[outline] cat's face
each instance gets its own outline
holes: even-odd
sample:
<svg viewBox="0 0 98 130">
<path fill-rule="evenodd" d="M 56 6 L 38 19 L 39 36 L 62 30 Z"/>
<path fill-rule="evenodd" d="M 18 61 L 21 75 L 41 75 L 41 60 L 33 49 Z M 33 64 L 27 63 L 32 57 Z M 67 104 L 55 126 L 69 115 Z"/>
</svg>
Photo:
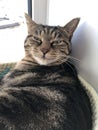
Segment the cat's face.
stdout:
<svg viewBox="0 0 98 130">
<path fill-rule="evenodd" d="M 25 41 L 25 49 L 26 55 L 28 55 L 32 57 L 32 59 L 34 59 L 37 64 L 44 65 L 55 65 L 60 64 L 64 62 L 68 59 L 68 55 L 70 54 L 71 50 L 71 43 L 70 43 L 72 35 L 75 29 L 78 24 L 79 20 L 78 18 L 73 20 L 74 21 L 69 22 L 70 25 L 67 24 L 65 27 L 53 26 L 48 26 L 36 24 L 36 23 L 32 21 L 30 17 L 26 14 L 26 18 L 28 29 L 28 35 Z M 73 24 L 73 28 L 72 26 Z M 69 25 L 70 27 L 68 27 Z M 71 27 L 71 29 L 69 28 Z"/>
</svg>

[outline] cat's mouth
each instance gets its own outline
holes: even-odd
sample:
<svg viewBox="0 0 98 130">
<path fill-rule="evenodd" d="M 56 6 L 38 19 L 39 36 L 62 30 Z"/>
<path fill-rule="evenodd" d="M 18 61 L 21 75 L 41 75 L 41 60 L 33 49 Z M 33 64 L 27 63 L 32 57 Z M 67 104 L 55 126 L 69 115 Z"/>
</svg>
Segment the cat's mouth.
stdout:
<svg viewBox="0 0 98 130">
<path fill-rule="evenodd" d="M 33 56 L 37 63 L 41 65 L 50 65 L 50 64 L 55 62 L 56 60 L 56 58 L 51 58 L 44 55 L 40 57 Z"/>
<path fill-rule="evenodd" d="M 47 56 L 43 54 L 42 59 L 45 59 L 43 60 L 48 59 L 45 57 Z"/>
</svg>

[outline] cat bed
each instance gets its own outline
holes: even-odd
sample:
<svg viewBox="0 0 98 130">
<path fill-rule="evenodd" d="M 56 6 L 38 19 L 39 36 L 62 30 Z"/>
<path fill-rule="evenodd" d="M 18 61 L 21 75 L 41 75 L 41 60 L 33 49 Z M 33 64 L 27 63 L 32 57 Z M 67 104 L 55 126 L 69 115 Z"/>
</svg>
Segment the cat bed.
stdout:
<svg viewBox="0 0 98 130">
<path fill-rule="evenodd" d="M 2 79 L 4 75 L 8 73 L 9 71 L 13 69 L 16 64 L 17 63 L 4 63 L 0 64 L 0 79 Z"/>
</svg>

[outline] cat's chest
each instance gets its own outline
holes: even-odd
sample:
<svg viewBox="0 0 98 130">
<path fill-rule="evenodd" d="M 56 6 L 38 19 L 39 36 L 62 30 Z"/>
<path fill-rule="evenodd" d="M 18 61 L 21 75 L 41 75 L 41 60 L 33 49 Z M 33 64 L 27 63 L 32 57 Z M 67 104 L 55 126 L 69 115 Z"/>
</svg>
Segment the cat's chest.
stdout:
<svg viewBox="0 0 98 130">
<path fill-rule="evenodd" d="M 36 85 L 36 83 L 40 85 L 41 84 L 45 85 L 45 84 L 49 85 L 47 84 L 53 84 L 51 85 L 56 84 L 70 83 L 74 82 L 74 80 L 71 76 L 63 75 L 57 72 L 51 73 L 53 72 L 49 73 L 45 73 L 41 74 L 37 73 L 32 73 L 30 78 L 30 76 L 29 75 L 26 79 L 29 83 L 31 80 L 32 84 L 35 83 Z"/>
<path fill-rule="evenodd" d="M 17 86 L 15 87 L 20 86 L 26 87 L 24 86 L 28 87 L 26 86 L 33 86 L 31 87 L 36 86 L 41 86 L 39 85 L 43 86 L 48 85 L 63 84 L 66 83 L 70 83 L 74 82 L 73 78 L 69 76 L 69 77 L 65 75 L 63 75 L 57 72 L 45 72 L 39 73 L 38 71 L 36 72 L 31 72 L 33 71 L 27 72 L 22 72 L 16 71 L 18 72 L 13 72 L 8 74 L 4 79 L 4 82 L 8 83 L 6 84 L 10 86 Z"/>
</svg>

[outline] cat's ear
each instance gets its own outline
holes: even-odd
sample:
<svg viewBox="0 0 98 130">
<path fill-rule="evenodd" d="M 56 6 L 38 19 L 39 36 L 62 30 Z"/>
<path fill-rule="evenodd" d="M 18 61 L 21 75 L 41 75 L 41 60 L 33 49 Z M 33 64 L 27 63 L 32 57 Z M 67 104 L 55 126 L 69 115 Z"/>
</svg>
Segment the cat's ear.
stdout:
<svg viewBox="0 0 98 130">
<path fill-rule="evenodd" d="M 71 40 L 73 34 L 76 28 L 77 27 L 80 20 L 80 18 L 75 18 L 73 19 L 64 26 L 63 28 L 68 34 L 69 39 Z"/>
<path fill-rule="evenodd" d="M 36 27 L 37 25 L 27 13 L 25 13 L 25 17 L 28 30 L 28 33 L 30 33 L 32 29 Z"/>
</svg>

